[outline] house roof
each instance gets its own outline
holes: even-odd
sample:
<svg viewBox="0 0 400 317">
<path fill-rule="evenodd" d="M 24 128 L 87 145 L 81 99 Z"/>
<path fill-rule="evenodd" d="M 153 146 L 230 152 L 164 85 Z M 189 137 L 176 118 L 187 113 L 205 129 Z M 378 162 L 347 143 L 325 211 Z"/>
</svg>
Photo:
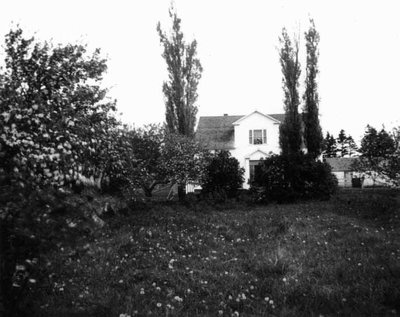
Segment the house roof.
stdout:
<svg viewBox="0 0 400 317">
<path fill-rule="evenodd" d="M 264 114 L 256 110 L 256 111 L 253 112 L 243 117 L 242 117 L 233 123 L 233 125 L 237 125 L 243 120 L 244 120 L 250 116 L 256 113 L 269 119 L 271 119 L 276 122 L 279 123 L 280 120 L 279 120 L 275 118 L 270 115 Z"/>
<path fill-rule="evenodd" d="M 351 171 L 353 171 L 352 164 L 358 159 L 354 157 L 345 158 L 341 157 L 337 158 L 325 158 L 325 161 L 331 166 L 332 170 L 332 172 Z"/>
<path fill-rule="evenodd" d="M 204 116 L 200 117 L 196 133 L 196 140 L 204 144 L 208 149 L 219 150 L 228 150 L 234 148 L 234 127 L 233 123 L 246 116 L 240 115 L 232 116 L 224 115 L 222 116 Z M 284 117 L 284 114 L 271 114 L 267 116 L 269 116 L 275 119 L 275 120 L 282 121 Z"/>
</svg>

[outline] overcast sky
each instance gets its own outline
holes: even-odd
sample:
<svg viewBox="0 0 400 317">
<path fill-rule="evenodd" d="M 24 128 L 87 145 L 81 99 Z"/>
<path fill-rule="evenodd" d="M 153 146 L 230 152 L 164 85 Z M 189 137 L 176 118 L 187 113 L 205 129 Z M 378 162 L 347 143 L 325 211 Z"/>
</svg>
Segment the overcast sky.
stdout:
<svg viewBox="0 0 400 317">
<path fill-rule="evenodd" d="M 380 128 L 383 124 L 388 128 L 400 124 L 400 102 L 398 97 L 400 89 L 400 34 L 400 1 L 289 1 L 175 0 L 175 6 L 182 21 L 182 28 L 187 40 L 197 39 L 198 45 L 198 54 L 204 69 L 198 92 L 199 116 L 230 114 L 235 115 L 244 115 L 256 110 L 266 113 L 283 113 L 283 97 L 278 50 L 279 43 L 278 38 L 283 27 L 288 28 L 290 34 L 300 33 L 302 56 L 302 75 L 305 75 L 305 43 L 303 34 L 307 30 L 309 17 L 313 18 L 320 35 L 319 85 L 321 122 L 323 130 L 336 134 L 343 129 L 359 141 L 367 124 Z M 164 121 L 165 106 L 161 88 L 166 76 L 165 63 L 161 56 L 162 50 L 156 30 L 157 21 L 161 22 L 162 28 L 168 30 L 172 24 L 168 16 L 169 0 L 117 1 L 96 1 L 82 0 L 66 1 L 46 0 L 25 1 L 1 1 L 0 22 L 0 35 L 4 44 L 4 36 L 13 25 L 19 24 L 27 34 L 42 40 L 52 39 L 53 43 L 87 43 L 91 49 L 99 47 L 108 59 L 108 72 L 103 83 L 110 88 L 109 96 L 118 100 L 119 111 L 123 113 L 122 120 L 140 126 L 144 124 Z M 300 87 L 301 96 L 304 90 Z"/>
</svg>

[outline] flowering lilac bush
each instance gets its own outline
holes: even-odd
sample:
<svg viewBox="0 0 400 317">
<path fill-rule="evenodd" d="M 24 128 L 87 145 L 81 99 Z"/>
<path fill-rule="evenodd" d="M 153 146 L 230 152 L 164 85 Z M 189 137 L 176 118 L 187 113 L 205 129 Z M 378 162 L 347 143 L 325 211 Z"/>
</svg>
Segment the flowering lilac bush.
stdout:
<svg viewBox="0 0 400 317">
<path fill-rule="evenodd" d="M 111 114 L 115 109 L 115 102 L 105 99 L 107 90 L 100 88 L 100 81 L 106 68 L 106 60 L 102 59 L 98 49 L 91 55 L 87 54 L 85 46 L 80 45 L 52 46 L 48 43 L 35 43 L 33 38 L 25 39 L 21 29 L 9 31 L 5 43 L 5 69 L 1 72 L 0 93 L 0 154 L 2 158 L 0 170 L 3 175 L 2 181 L 23 187 L 42 187 L 48 185 L 62 185 L 75 179 L 80 175 L 91 176 L 99 176 L 107 165 L 106 153 L 111 152 L 113 145 L 113 131 L 118 124 Z"/>
</svg>

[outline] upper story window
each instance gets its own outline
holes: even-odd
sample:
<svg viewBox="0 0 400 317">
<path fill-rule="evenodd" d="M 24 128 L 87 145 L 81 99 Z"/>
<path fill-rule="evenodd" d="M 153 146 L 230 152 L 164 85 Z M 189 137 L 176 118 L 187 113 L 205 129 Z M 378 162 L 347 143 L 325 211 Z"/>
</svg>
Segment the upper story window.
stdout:
<svg viewBox="0 0 400 317">
<path fill-rule="evenodd" d="M 253 130 L 249 130 L 249 143 L 252 144 L 266 144 L 267 142 L 267 138 L 266 129 L 257 129 Z"/>
</svg>

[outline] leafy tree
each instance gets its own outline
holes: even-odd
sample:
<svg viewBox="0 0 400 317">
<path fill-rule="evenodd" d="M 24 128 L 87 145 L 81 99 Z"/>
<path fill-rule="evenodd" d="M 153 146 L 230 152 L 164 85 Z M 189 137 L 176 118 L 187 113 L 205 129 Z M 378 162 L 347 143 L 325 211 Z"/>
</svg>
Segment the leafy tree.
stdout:
<svg viewBox="0 0 400 317">
<path fill-rule="evenodd" d="M 197 57 L 197 43 L 195 39 L 190 43 L 186 44 L 181 28 L 181 20 L 171 7 L 169 14 L 172 20 L 172 31 L 169 37 L 165 32 L 163 32 L 159 22 L 157 28 L 164 51 L 162 55 L 167 64 L 168 77 L 168 81 L 163 83 L 163 91 L 166 103 L 166 123 L 168 132 L 175 133 L 192 137 L 194 134 L 194 130 L 198 108 L 196 102 L 198 97 L 197 88 L 202 72 L 202 67 L 200 61 Z"/>
<path fill-rule="evenodd" d="M 105 99 L 107 90 L 100 87 L 100 82 L 107 67 L 106 60 L 100 57 L 100 51 L 96 50 L 92 55 L 88 55 L 83 45 L 70 45 L 53 47 L 48 43 L 35 43 L 34 38 L 24 39 L 22 30 L 18 29 L 9 31 L 5 43 L 5 69 L 2 75 L 0 91 L 0 146 L 3 157 L 0 168 L 6 176 L 6 182 L 24 187 L 29 186 L 63 185 L 82 175 L 93 176 L 101 176 L 107 164 L 109 145 L 112 138 L 110 133 L 118 125 L 112 114 L 115 109 L 115 102 Z"/>
<path fill-rule="evenodd" d="M 400 149 L 396 149 L 398 150 L 392 154 L 388 155 L 387 159 L 385 160 L 381 170 L 382 174 L 389 178 L 396 186 L 400 186 Z"/>
<path fill-rule="evenodd" d="M 130 178 L 136 185 L 142 188 L 147 197 L 151 197 L 153 191 L 157 185 L 165 183 L 166 181 L 165 169 L 162 168 L 162 145 L 164 141 L 165 134 L 162 128 L 158 125 L 152 124 L 128 132 L 128 139 L 132 150 L 130 157 L 134 157 L 136 159 L 128 161 L 129 167 L 132 171 L 132 174 Z"/>
<path fill-rule="evenodd" d="M 357 171 L 362 172 L 372 177 L 374 183 L 378 176 L 384 176 L 397 183 L 399 182 L 399 176 L 400 172 L 399 167 L 399 157 L 398 150 L 396 150 L 396 144 L 394 138 L 383 128 L 379 132 L 373 127 L 367 125 L 365 133 L 361 141 L 361 146 L 359 150 L 361 156 L 358 161 L 354 165 L 354 167 Z"/>
<path fill-rule="evenodd" d="M 373 157 L 381 157 L 385 158 L 389 155 L 394 153 L 396 149 L 394 140 L 383 127 L 379 133 L 374 127 L 367 125 L 365 133 L 361 141 L 360 151 L 364 157 L 372 158 Z"/>
<path fill-rule="evenodd" d="M 210 193 L 215 196 L 216 195 L 225 198 L 226 196 L 230 198 L 235 197 L 244 180 L 243 173 L 244 175 L 244 169 L 240 167 L 240 165 L 237 159 L 231 156 L 230 151 L 220 151 L 210 157 L 206 166 L 204 174 L 201 181 L 202 190 L 206 193 Z"/>
<path fill-rule="evenodd" d="M 337 156 L 337 147 L 336 140 L 333 135 L 331 135 L 328 131 L 324 140 L 324 157 L 328 157 L 328 158 Z"/>
<path fill-rule="evenodd" d="M 285 118 L 283 122 L 280 126 L 280 138 L 279 140 L 283 155 L 290 155 L 298 153 L 300 150 L 302 141 L 301 132 L 301 123 L 299 113 L 298 114 L 299 98 L 298 88 L 299 84 L 298 81 L 301 73 L 300 64 L 298 57 L 299 51 L 298 41 L 295 39 L 293 44 L 285 28 L 283 28 L 280 40 L 281 47 L 280 52 L 280 60 L 283 78 L 282 79 L 284 94 L 284 98 Z"/>
<path fill-rule="evenodd" d="M 201 179 L 204 172 L 208 155 L 208 151 L 205 150 L 191 138 L 183 135 L 167 133 L 165 139 L 162 149 L 162 157 L 161 161 L 164 172 L 168 181 L 173 184 L 178 184 L 178 192 L 179 200 L 184 200 L 185 196 L 185 184 L 191 181 Z"/>
<path fill-rule="evenodd" d="M 114 155 L 115 145 L 114 141 L 118 123 L 112 115 L 115 108 L 115 102 L 106 99 L 107 90 L 100 87 L 101 78 L 107 67 L 105 59 L 101 58 L 99 49 L 92 54 L 87 53 L 85 46 L 77 45 L 53 46 L 49 43 L 38 43 L 32 38 L 26 39 L 21 29 L 17 28 L 6 35 L 5 42 L 5 66 L 0 73 L 0 228 L 1 235 L 0 253 L 7 256 L 0 256 L 0 269 L 15 266 L 16 256 L 12 253 L 15 249 L 12 236 L 24 236 L 40 223 L 42 208 L 38 208 L 39 193 L 49 192 L 52 186 L 57 187 L 79 180 L 81 175 L 99 177 L 106 174 L 109 160 L 120 161 Z M 0 300 L 4 296 L 5 315 L 12 315 L 18 298 L 12 288 L 12 271 L 6 270 L 5 274 L 0 274 Z M 27 289 L 17 292 L 21 295 Z"/>
<path fill-rule="evenodd" d="M 320 38 L 318 32 L 316 31 L 314 22 L 311 18 L 310 23 L 311 25 L 309 29 L 305 34 L 307 55 L 306 69 L 305 92 L 303 96 L 304 102 L 305 102 L 303 110 L 304 132 L 304 139 L 308 154 L 315 158 L 321 154 L 322 150 L 323 137 L 319 119 L 319 109 L 318 105 L 319 101 L 316 78 L 318 74 L 318 57 L 319 55 L 318 46 Z"/>
</svg>

